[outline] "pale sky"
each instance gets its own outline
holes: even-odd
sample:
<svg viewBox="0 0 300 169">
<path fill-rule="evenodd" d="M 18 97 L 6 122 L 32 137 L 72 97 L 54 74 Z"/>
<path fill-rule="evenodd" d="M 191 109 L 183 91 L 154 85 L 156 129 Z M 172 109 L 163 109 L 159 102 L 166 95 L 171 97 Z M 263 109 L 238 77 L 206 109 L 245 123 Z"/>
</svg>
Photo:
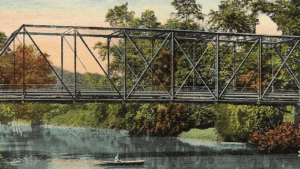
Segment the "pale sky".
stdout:
<svg viewBox="0 0 300 169">
<path fill-rule="evenodd" d="M 148 9 L 152 9 L 160 22 L 165 23 L 168 18 L 170 18 L 170 14 L 175 11 L 173 6 L 171 4 L 172 0 L 1 0 L 0 9 L 0 31 L 3 31 L 8 36 L 23 24 L 50 25 L 84 26 L 97 26 L 106 27 L 110 25 L 105 22 L 105 15 L 109 8 L 112 8 L 117 5 L 128 2 L 128 11 L 135 11 L 135 17 L 140 17 L 141 13 Z M 282 34 L 278 32 L 276 24 L 271 21 L 266 15 L 259 15 L 260 23 L 257 27 L 257 34 Z M 220 0 L 196 0 L 196 2 L 202 4 L 202 11 L 205 15 L 212 9 L 217 10 Z M 52 57 L 54 65 L 59 66 L 56 62 L 60 59 Z M 48 51 L 51 44 L 48 43 L 44 50 Z M 58 54 L 60 51 L 57 51 Z"/>
</svg>

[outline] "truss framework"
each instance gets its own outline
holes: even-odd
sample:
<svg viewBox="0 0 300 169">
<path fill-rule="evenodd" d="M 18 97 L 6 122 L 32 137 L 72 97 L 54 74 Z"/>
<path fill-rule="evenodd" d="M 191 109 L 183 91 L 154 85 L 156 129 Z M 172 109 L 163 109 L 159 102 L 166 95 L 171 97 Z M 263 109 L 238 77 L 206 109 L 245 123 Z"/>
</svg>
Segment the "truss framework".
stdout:
<svg viewBox="0 0 300 169">
<path fill-rule="evenodd" d="M 23 81 L 21 90 L 5 88 L 0 90 L 0 101 L 8 102 L 13 101 L 78 102 L 92 102 L 96 101 L 103 102 L 121 102 L 125 101 L 132 102 L 159 102 L 163 101 L 209 103 L 264 104 L 297 104 L 299 100 L 300 78 L 300 63 L 299 36 L 286 36 L 237 33 L 227 33 L 181 30 L 130 28 L 88 27 L 44 25 L 23 25 L 9 36 L 0 49 L 0 57 L 10 52 L 12 43 L 14 51 L 16 39 L 25 48 L 26 43 L 25 39 L 26 35 L 33 45 L 43 57 L 51 68 L 59 83 L 47 89 L 27 90 L 30 86 Z M 91 90 L 82 89 L 78 83 L 77 70 L 77 59 L 86 71 L 87 69 L 77 54 L 78 50 L 77 46 L 78 40 L 82 42 L 92 58 L 107 79 L 107 84 L 106 88 Z M 44 54 L 34 39 L 35 35 L 44 37 L 57 36 L 61 38 L 60 45 L 61 57 L 60 72 L 58 72 Z M 70 85 L 64 82 L 64 42 L 68 45 L 74 55 L 74 83 Z M 85 37 L 106 39 L 107 48 L 106 50 L 107 64 L 99 61 L 86 41 Z M 168 49 L 170 59 L 167 63 L 170 69 L 167 78 L 158 73 L 156 65 L 163 49 Z M 112 73 L 111 59 L 119 57 L 123 67 L 118 70 L 123 85 L 117 85 Z M 139 45 L 138 40 L 146 40 L 152 43 L 150 55 Z M 178 58 L 186 64 L 184 77 L 175 73 L 180 69 Z M 132 54 L 129 50 L 134 51 L 136 56 L 144 62 L 136 63 L 128 60 Z M 286 85 L 286 89 L 274 89 L 277 83 L 294 83 L 293 87 Z M 243 78 L 246 74 L 250 76 L 242 90 L 237 89 L 242 83 L 238 80 Z M 285 67 L 291 78 L 277 80 L 282 73 Z M 23 52 L 23 75 L 25 78 L 25 52 Z M 255 80 L 256 87 L 243 90 Z M 70 44 L 66 37 L 74 37 L 74 46 Z M 268 62 L 266 58 L 272 56 L 272 68 Z M 122 46 L 114 44 L 113 39 L 122 42 Z M 280 62 L 273 63 L 273 57 L 279 57 Z M 272 69 L 271 77 L 266 77 L 266 72 L 270 72 L 268 69 Z M 289 47 L 289 50 L 281 50 L 281 45 Z M 23 42 L 19 40 L 18 35 L 23 36 Z M 116 51 L 112 57 L 112 48 Z M 153 87 L 155 80 L 158 87 Z M 9 84 L 0 84 L 5 87 Z M 141 64 L 139 69 L 136 64 Z M 152 78 L 148 79 L 150 74 Z"/>
</svg>

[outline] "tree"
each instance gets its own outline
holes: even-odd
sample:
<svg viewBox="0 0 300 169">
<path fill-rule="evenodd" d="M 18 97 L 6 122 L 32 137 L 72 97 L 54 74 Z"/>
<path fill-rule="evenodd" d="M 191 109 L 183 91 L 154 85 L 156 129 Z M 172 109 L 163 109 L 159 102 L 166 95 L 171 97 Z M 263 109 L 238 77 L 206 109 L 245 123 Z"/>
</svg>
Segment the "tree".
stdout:
<svg viewBox="0 0 300 169">
<path fill-rule="evenodd" d="M 202 12 L 201 11 L 202 7 L 201 4 L 198 4 L 194 1 L 196 0 L 173 0 L 173 2 L 171 4 L 174 6 L 177 11 L 175 14 L 176 16 L 179 20 L 183 20 L 186 22 L 193 21 L 194 19 L 199 20 L 203 20 L 204 18 L 204 16 Z"/>
<path fill-rule="evenodd" d="M 25 84 L 29 85 L 28 88 L 32 88 L 47 87 L 51 85 L 51 84 L 55 84 L 57 80 L 55 76 L 49 76 L 52 70 L 46 61 L 43 56 L 36 51 L 33 46 L 25 46 L 24 50 L 25 52 L 25 68 L 23 65 L 23 46 L 19 45 L 16 50 L 9 53 L 1 57 L 0 62 L 0 68 L 1 74 L 0 79 L 0 83 L 10 85 L 14 84 L 18 86 L 12 86 L 15 87 L 20 87 L 23 83 L 23 78 Z M 45 53 L 44 56 L 49 59 L 49 55 Z M 23 71 L 25 72 L 23 76 Z"/>
<path fill-rule="evenodd" d="M 201 26 L 194 21 L 199 21 L 204 19 L 204 16 L 202 12 L 201 11 L 202 7 L 201 4 L 198 4 L 194 1 L 196 0 L 173 0 L 171 4 L 174 6 L 177 12 L 171 14 L 175 15 L 175 17 L 173 18 L 168 19 L 166 24 L 161 27 L 165 28 L 176 29 L 195 30 L 201 28 L 199 27 Z"/>
<path fill-rule="evenodd" d="M 134 14 L 136 14 L 132 11 L 128 11 L 128 3 L 123 3 L 122 5 L 116 6 L 112 9 L 112 8 L 109 9 L 105 16 L 106 20 L 105 21 L 110 23 L 111 26 L 116 27 L 129 27 L 134 18 Z"/>
<path fill-rule="evenodd" d="M 257 13 L 252 11 L 252 9 L 251 2 L 254 0 L 223 0 L 225 1 L 221 1 L 221 3 L 219 6 L 219 11 L 217 11 L 211 10 L 209 14 L 210 18 L 209 23 L 211 23 L 211 29 L 216 31 L 219 30 L 227 32 L 249 33 L 254 33 L 255 31 L 255 27 L 258 21 L 257 18 Z"/>
<path fill-rule="evenodd" d="M 253 11 L 257 12 L 259 11 L 268 15 L 272 20 L 274 22 L 277 24 L 279 30 L 281 30 L 286 34 L 296 35 L 300 35 L 300 20 L 299 16 L 300 12 L 299 5 L 300 7 L 300 1 L 296 0 L 276 0 L 272 2 L 269 2 L 265 0 L 260 0 L 262 1 L 257 1 L 253 3 Z"/>
<path fill-rule="evenodd" d="M 277 117 L 281 115 L 277 107 L 267 106 L 238 105 L 238 106 L 227 104 L 219 104 L 217 112 L 218 118 L 216 122 L 216 129 L 220 136 L 226 141 L 247 141 L 248 137 L 251 132 L 256 131 L 272 128 L 277 125 L 281 122 Z"/>
<path fill-rule="evenodd" d="M 159 24 L 160 26 L 160 22 L 157 21 L 157 17 L 155 16 L 154 11 L 147 9 L 146 11 L 142 13 L 140 21 L 142 22 L 140 24 L 147 28 L 154 28 L 158 27 Z"/>
</svg>

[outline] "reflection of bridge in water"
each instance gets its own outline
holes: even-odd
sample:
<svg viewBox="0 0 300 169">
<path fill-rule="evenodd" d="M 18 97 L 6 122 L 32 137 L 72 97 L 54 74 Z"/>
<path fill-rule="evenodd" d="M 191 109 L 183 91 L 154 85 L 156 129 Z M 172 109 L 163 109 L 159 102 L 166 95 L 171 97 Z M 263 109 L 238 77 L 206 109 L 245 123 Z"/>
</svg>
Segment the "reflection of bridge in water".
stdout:
<svg viewBox="0 0 300 169">
<path fill-rule="evenodd" d="M 4 56 L 15 50 L 15 44 L 24 45 L 32 45 L 47 60 L 47 64 L 51 67 L 52 73 L 57 79 L 57 83 L 52 85 L 48 84 L 39 84 L 39 87 L 32 87 L 38 84 L 22 84 L 7 84 L 3 83 L 0 87 L 0 101 L 8 102 L 13 101 L 68 102 L 76 101 L 81 102 L 120 102 L 124 101 L 133 102 L 162 102 L 166 101 L 183 102 L 209 103 L 264 104 L 275 104 L 296 105 L 300 99 L 299 94 L 300 84 L 299 79 L 300 73 L 299 44 L 300 36 L 286 36 L 231 33 L 224 33 L 178 30 L 130 28 L 80 27 L 73 26 L 23 25 L 14 32 L 1 47 L 0 56 Z M 58 46 L 56 50 L 60 52 L 60 68 L 55 67 L 52 63 L 48 61 L 42 52 L 43 45 L 35 40 L 37 36 L 41 38 L 57 37 Z M 87 72 L 88 64 L 83 63 L 88 60 L 97 64 L 99 71 L 106 79 L 102 85 L 97 84 L 93 86 L 83 79 L 77 70 L 79 66 L 83 66 Z M 91 48 L 85 39 L 93 38 L 99 41 L 105 41 L 107 45 L 104 49 L 107 62 L 101 61 Z M 163 49 L 169 50 L 167 65 L 169 72 L 162 74 L 157 71 Z M 72 62 L 73 66 L 71 81 L 65 77 L 64 72 L 66 62 Z M 23 61 L 23 77 L 30 72 L 27 64 Z M 121 66 L 112 68 L 111 59 L 118 59 Z M 67 51 L 72 52 L 73 60 L 64 59 Z M 84 57 L 79 56 L 80 50 L 85 50 Z M 27 57 L 25 52 L 23 59 Z M 19 37 L 23 38 L 21 42 Z"/>
</svg>

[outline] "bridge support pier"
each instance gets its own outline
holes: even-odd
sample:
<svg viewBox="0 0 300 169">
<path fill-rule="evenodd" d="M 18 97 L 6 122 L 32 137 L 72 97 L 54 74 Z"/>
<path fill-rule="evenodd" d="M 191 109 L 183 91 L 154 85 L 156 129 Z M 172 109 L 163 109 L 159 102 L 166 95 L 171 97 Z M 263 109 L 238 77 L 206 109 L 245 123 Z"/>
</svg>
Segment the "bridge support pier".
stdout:
<svg viewBox="0 0 300 169">
<path fill-rule="evenodd" d="M 300 122 L 300 104 L 299 102 L 296 106 L 295 104 L 294 113 L 294 124 L 299 124 Z"/>
</svg>

